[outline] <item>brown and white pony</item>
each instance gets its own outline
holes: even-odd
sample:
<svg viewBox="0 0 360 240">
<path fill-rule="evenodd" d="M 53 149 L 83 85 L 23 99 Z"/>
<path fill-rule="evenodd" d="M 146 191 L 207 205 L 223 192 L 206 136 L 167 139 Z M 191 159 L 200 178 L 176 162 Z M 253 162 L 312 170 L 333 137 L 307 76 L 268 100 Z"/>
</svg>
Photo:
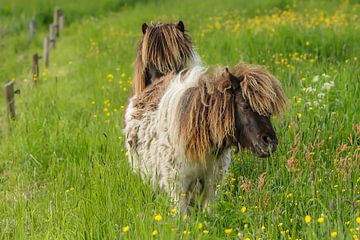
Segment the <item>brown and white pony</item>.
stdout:
<svg viewBox="0 0 360 240">
<path fill-rule="evenodd" d="M 136 58 L 134 64 L 133 95 L 138 95 L 155 79 L 173 72 L 177 73 L 184 69 L 189 68 L 200 63 L 201 61 L 199 56 L 192 45 L 190 37 L 185 30 L 185 26 L 181 20 L 177 24 L 171 23 L 153 23 L 149 24 L 143 23 L 142 28 L 143 36 L 139 42 L 136 54 Z"/>
<path fill-rule="evenodd" d="M 237 65 L 231 69 L 217 67 L 211 71 L 199 66 L 177 74 L 170 74 L 158 79 L 142 93 L 131 98 L 125 113 L 126 126 L 124 130 L 126 141 L 129 161 L 134 171 L 139 172 L 144 180 L 150 180 L 155 188 L 159 187 L 170 195 L 174 201 L 178 202 L 181 209 L 187 211 L 189 207 L 193 206 L 195 199 L 199 199 L 203 207 L 207 207 L 214 198 L 217 183 L 221 182 L 223 175 L 229 169 L 231 147 L 249 148 L 258 157 L 266 157 L 276 150 L 278 141 L 270 120 L 270 115 L 282 113 L 287 100 L 277 79 L 259 66 L 247 65 Z"/>
</svg>

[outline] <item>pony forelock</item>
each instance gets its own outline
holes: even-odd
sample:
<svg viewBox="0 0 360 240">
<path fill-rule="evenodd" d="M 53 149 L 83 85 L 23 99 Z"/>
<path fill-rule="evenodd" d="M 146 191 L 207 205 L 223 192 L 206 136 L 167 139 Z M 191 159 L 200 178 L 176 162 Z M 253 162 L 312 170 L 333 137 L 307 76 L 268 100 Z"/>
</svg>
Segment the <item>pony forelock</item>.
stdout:
<svg viewBox="0 0 360 240">
<path fill-rule="evenodd" d="M 252 109 L 256 112 L 261 115 L 268 116 L 272 114 L 277 115 L 281 114 L 284 110 L 286 106 L 288 101 L 286 96 L 278 80 L 263 67 L 256 65 L 238 64 L 229 71 L 234 75 L 242 80 L 240 84 L 243 97 L 248 101 Z"/>
</svg>

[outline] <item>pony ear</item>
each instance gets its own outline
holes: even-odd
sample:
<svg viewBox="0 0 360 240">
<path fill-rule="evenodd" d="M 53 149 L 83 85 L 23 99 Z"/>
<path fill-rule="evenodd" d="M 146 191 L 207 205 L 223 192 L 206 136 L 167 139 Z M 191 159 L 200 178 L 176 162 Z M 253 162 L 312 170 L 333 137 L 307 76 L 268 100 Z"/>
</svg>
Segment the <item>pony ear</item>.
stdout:
<svg viewBox="0 0 360 240">
<path fill-rule="evenodd" d="M 146 28 L 147 30 L 148 26 L 146 23 L 143 23 L 142 26 L 142 33 L 145 34 L 146 32 Z"/>
<path fill-rule="evenodd" d="M 240 88 L 240 82 L 243 80 L 236 77 L 230 73 L 228 67 L 227 68 L 226 66 L 225 71 L 228 76 L 232 86 L 233 91 L 234 90 L 236 90 Z"/>
<path fill-rule="evenodd" d="M 184 23 L 180 20 L 177 25 L 177 28 L 182 32 L 186 31 L 185 30 Z"/>
</svg>

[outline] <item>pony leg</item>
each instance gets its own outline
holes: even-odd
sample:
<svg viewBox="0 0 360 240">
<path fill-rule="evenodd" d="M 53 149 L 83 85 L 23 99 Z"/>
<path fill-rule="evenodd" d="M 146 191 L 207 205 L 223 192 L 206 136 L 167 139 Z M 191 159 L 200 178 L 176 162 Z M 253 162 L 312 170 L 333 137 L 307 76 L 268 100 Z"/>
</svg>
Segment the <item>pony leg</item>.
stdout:
<svg viewBox="0 0 360 240">
<path fill-rule="evenodd" d="M 212 176 L 207 176 L 209 177 L 205 183 L 204 186 L 204 190 L 202 202 L 202 206 L 203 212 L 207 212 L 210 213 L 211 211 L 211 206 L 213 205 L 215 197 L 216 187 L 216 181 L 214 177 Z"/>
<path fill-rule="evenodd" d="M 188 211 L 187 196 L 187 186 L 189 185 L 183 182 L 184 181 L 183 179 L 179 179 L 178 174 L 174 172 L 171 172 L 171 174 L 169 174 L 167 179 L 166 182 L 168 190 L 168 192 L 174 204 L 177 205 L 178 211 L 187 215 Z"/>
<path fill-rule="evenodd" d="M 181 189 L 179 193 L 179 209 L 181 213 L 182 211 L 185 215 L 189 215 L 189 214 L 193 208 L 192 202 L 192 198 L 193 198 L 195 194 L 194 192 L 198 187 L 196 183 L 189 183 L 189 181 L 185 181 L 185 180 L 180 183 L 180 189 Z"/>
<path fill-rule="evenodd" d="M 171 188 L 170 195 L 172 199 L 177 205 L 179 212 L 185 214 L 185 215 L 189 215 L 189 214 L 195 205 L 195 202 L 198 196 L 200 196 L 202 191 L 203 191 L 203 182 L 198 179 L 194 179 L 191 183 L 189 179 L 178 179 L 171 184 L 170 183 Z"/>
<path fill-rule="evenodd" d="M 211 167 L 209 167 L 206 173 L 205 180 L 204 195 L 202 203 L 203 210 L 209 212 L 212 204 L 213 206 L 217 191 L 217 185 L 218 183 L 221 187 L 222 186 L 225 180 L 225 176 L 227 178 L 230 165 L 231 158 L 231 154 L 230 150 L 229 150 L 225 152 L 218 158 L 216 163 Z"/>
</svg>

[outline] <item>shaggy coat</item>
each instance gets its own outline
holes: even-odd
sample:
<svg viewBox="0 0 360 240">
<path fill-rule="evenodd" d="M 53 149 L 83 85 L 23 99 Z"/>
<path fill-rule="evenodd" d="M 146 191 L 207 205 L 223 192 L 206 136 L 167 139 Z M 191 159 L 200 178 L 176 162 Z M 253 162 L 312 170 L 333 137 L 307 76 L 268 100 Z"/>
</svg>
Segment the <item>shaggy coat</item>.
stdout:
<svg viewBox="0 0 360 240">
<path fill-rule="evenodd" d="M 139 172 L 143 179 L 151 181 L 154 188 L 159 187 L 166 192 L 185 209 L 189 206 L 193 206 L 195 198 L 201 194 L 202 198 L 201 204 L 204 208 L 213 200 L 217 182 L 218 184 L 229 169 L 231 146 L 234 141 L 235 123 L 235 107 L 234 94 L 228 72 L 218 68 L 209 73 L 202 67 L 195 67 L 184 73 L 166 76 L 159 79 L 142 93 L 131 98 L 125 113 L 126 126 L 124 130 L 129 161 L 134 171 Z M 286 103 L 286 99 L 276 79 L 261 68 L 247 65 L 238 65 L 231 70 L 241 79 L 241 90 L 244 97 L 250 104 L 254 111 L 266 115 L 281 112 Z"/>
<path fill-rule="evenodd" d="M 182 70 L 193 66 L 201 62 L 200 58 L 192 45 L 190 37 L 185 30 L 184 24 L 180 21 L 178 24 L 168 23 L 159 23 L 143 24 L 142 28 L 143 34 L 142 38 L 139 42 L 136 54 L 134 65 L 133 94 L 138 95 L 155 79 L 173 72 L 177 73 Z"/>
</svg>

